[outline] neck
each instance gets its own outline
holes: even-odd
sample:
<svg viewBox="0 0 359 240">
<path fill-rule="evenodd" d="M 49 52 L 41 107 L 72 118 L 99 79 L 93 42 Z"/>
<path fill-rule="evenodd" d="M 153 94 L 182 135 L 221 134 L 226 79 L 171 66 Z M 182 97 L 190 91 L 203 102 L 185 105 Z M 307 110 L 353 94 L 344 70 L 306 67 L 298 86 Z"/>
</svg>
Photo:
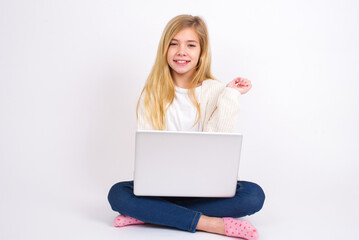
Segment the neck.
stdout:
<svg viewBox="0 0 359 240">
<path fill-rule="evenodd" d="M 194 75 L 194 72 L 188 72 L 188 73 L 181 75 L 180 75 L 176 73 L 172 73 L 172 77 L 174 84 L 178 87 L 188 89 L 190 87 L 191 81 Z"/>
</svg>

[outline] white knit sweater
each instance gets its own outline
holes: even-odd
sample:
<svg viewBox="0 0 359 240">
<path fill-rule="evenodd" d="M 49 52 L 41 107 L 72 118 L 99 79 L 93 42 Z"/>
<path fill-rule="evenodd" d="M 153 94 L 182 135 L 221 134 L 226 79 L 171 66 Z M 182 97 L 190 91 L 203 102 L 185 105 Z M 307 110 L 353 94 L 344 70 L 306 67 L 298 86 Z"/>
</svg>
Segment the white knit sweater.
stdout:
<svg viewBox="0 0 359 240">
<path fill-rule="evenodd" d="M 217 80 L 208 79 L 202 82 L 202 86 L 200 98 L 200 113 L 201 131 L 206 132 L 233 132 L 235 127 L 239 112 L 239 105 L 238 98 L 240 94 L 237 90 L 227 87 L 221 82 Z M 148 119 L 147 121 L 144 112 L 144 106 L 140 103 L 137 122 L 137 126 L 138 130 L 150 130 L 154 129 Z"/>
</svg>

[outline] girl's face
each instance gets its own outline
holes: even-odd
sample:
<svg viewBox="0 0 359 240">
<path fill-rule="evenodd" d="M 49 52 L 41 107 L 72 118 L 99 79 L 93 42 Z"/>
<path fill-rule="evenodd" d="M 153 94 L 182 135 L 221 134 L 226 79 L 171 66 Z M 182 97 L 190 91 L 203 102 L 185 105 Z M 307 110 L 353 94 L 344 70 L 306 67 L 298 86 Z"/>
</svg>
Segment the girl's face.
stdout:
<svg viewBox="0 0 359 240">
<path fill-rule="evenodd" d="M 183 29 L 174 36 L 170 43 L 167 54 L 167 61 L 171 69 L 171 74 L 174 79 L 179 78 L 183 79 L 183 77 L 190 79 L 195 71 L 200 55 L 201 49 L 198 35 L 194 29 L 190 27 Z"/>
</svg>

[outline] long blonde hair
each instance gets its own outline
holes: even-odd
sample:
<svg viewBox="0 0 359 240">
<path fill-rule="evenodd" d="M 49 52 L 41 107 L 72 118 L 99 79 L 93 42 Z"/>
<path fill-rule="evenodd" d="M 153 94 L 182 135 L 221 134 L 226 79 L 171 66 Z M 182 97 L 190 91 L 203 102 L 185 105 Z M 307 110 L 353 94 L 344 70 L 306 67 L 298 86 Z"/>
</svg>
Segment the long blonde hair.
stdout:
<svg viewBox="0 0 359 240">
<path fill-rule="evenodd" d="M 145 119 L 150 121 L 154 129 L 163 130 L 166 128 L 166 111 L 173 102 L 175 95 L 175 90 L 170 68 L 167 61 L 167 52 L 170 45 L 171 41 L 176 34 L 184 28 L 191 27 L 197 32 L 200 42 L 201 51 L 195 73 L 191 81 L 188 93 L 191 100 L 197 110 L 198 114 L 195 124 L 200 120 L 200 108 L 195 96 L 195 87 L 202 83 L 205 79 L 214 79 L 211 73 L 211 54 L 209 44 L 208 31 L 204 20 L 197 16 L 187 15 L 179 15 L 170 20 L 163 32 L 158 47 L 156 59 L 151 71 L 148 77 L 137 104 L 136 113 L 138 119 L 138 115 L 140 104 L 144 104 L 145 113 Z M 141 100 L 143 93 L 144 95 L 143 103 Z"/>
</svg>

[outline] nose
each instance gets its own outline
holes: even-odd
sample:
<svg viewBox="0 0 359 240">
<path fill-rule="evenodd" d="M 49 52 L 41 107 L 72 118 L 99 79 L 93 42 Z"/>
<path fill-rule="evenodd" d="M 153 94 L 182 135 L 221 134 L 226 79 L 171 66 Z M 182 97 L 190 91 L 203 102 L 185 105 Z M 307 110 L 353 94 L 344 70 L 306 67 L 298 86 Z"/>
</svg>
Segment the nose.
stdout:
<svg viewBox="0 0 359 240">
<path fill-rule="evenodd" d="M 185 46 L 184 45 L 180 45 L 178 49 L 177 55 L 180 56 L 186 56 L 187 52 L 186 54 Z"/>
</svg>

